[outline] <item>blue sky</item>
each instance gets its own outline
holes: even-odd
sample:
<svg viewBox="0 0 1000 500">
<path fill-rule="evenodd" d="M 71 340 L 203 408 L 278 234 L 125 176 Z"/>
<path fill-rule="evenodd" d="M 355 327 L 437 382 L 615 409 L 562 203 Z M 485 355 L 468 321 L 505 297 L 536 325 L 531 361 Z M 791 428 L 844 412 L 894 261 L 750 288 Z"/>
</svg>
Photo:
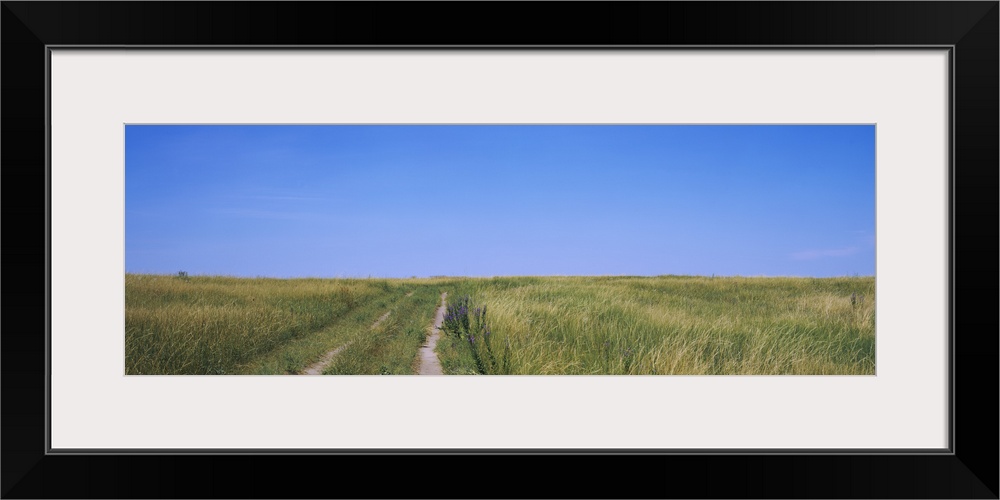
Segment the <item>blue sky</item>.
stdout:
<svg viewBox="0 0 1000 500">
<path fill-rule="evenodd" d="M 875 275 L 875 126 L 482 125 L 228 126 L 127 125 L 125 133 L 125 268 L 131 273 L 293 277 L 365 277 L 547 275 L 659 275 L 825 276 Z"/>
</svg>

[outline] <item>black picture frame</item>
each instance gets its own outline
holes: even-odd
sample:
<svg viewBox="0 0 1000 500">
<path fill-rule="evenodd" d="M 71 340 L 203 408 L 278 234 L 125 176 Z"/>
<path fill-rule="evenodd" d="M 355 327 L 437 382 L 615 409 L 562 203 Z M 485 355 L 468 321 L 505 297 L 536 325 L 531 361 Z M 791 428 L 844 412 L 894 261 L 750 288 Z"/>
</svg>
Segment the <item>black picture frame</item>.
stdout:
<svg viewBox="0 0 1000 500">
<path fill-rule="evenodd" d="M 998 442 L 996 274 L 998 201 L 998 94 L 999 2 L 704 2 L 526 3 L 126 2 L 3 2 L 0 12 L 2 81 L 2 136 L 4 256 L 8 269 L 2 325 L 2 494 L 4 498 L 146 498 L 465 497 L 912 498 L 998 498 Z M 323 455 L 216 453 L 145 454 L 141 453 L 50 455 L 46 438 L 49 251 L 47 176 L 47 47 L 67 47 L 210 46 L 230 48 L 272 46 L 459 47 L 473 50 L 494 47 L 721 47 L 950 47 L 952 76 L 951 261 L 952 442 L 948 453 L 824 453 L 694 454 L 454 453 Z M 377 470 L 387 479 L 374 483 L 360 479 L 360 471 Z M 313 475 L 312 470 L 329 470 L 330 477 Z"/>
</svg>

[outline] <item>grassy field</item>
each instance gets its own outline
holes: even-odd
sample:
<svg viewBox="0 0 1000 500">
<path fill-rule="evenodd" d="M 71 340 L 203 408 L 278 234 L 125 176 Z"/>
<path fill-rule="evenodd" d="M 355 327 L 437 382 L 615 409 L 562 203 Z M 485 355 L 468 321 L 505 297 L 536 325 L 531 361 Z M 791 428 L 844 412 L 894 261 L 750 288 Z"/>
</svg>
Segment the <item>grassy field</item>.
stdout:
<svg viewBox="0 0 1000 500">
<path fill-rule="evenodd" d="M 296 374 L 331 350 L 343 346 L 323 374 L 415 374 L 417 351 L 428 331 L 442 292 L 448 292 L 449 314 L 437 352 L 446 374 L 875 374 L 875 285 L 873 277 L 816 279 L 804 278 L 615 277 L 545 277 L 426 279 L 256 279 L 138 275 L 126 275 L 126 374 Z"/>
<path fill-rule="evenodd" d="M 875 286 L 873 277 L 821 279 L 795 278 L 721 278 L 668 276 L 664 277 L 594 277 L 499 278 L 463 281 L 449 295 L 449 299 L 469 295 L 472 335 L 450 335 L 438 348 L 446 373 L 589 374 L 875 374 Z M 485 320 L 475 320 L 475 308 L 486 307 Z"/>
<path fill-rule="evenodd" d="M 359 374 L 408 373 L 413 359 L 396 359 L 403 345 L 415 352 L 440 300 L 434 280 L 298 279 L 257 279 L 214 277 L 188 277 L 128 274 L 125 279 L 125 365 L 127 374 L 272 374 L 295 373 L 321 358 L 330 349 L 351 342 L 350 352 L 365 356 L 365 361 L 353 365 Z M 375 358 L 373 349 L 357 350 L 377 339 L 389 346 Z M 391 314 L 374 329 L 370 327 L 386 312 Z"/>
</svg>

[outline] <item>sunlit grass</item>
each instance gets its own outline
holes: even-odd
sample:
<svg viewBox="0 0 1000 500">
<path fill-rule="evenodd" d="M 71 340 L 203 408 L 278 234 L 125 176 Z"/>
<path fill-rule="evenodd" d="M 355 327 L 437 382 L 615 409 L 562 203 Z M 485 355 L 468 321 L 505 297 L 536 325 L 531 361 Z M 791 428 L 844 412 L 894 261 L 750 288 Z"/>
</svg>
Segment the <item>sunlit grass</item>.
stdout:
<svg viewBox="0 0 1000 500">
<path fill-rule="evenodd" d="M 873 277 L 816 279 L 804 278 L 614 277 L 543 277 L 403 279 L 261 279 L 143 275 L 126 275 L 125 358 L 126 374 L 297 374 L 335 348 L 344 347 L 322 371 L 326 374 L 415 374 L 418 348 L 424 342 L 442 291 L 452 304 L 467 294 L 470 314 L 485 305 L 484 324 L 473 322 L 469 332 L 442 336 L 437 349 L 445 374 L 659 374 L 875 374 L 875 285 Z"/>
<path fill-rule="evenodd" d="M 502 278 L 466 281 L 459 285 L 460 293 L 468 293 L 477 305 L 488 306 L 494 342 L 505 341 L 511 344 L 510 371 L 519 374 L 875 374 L 875 328 L 874 278 L 723 278 L 671 277 L 599 277 Z M 438 346 L 447 373 L 478 373 L 474 357 L 465 344 L 451 338 Z"/>
<path fill-rule="evenodd" d="M 324 370 L 324 374 L 384 375 L 415 374 L 419 368 L 417 355 L 419 347 L 425 342 L 428 334 L 428 328 L 433 322 L 435 310 L 440 302 L 439 288 L 431 285 L 422 285 L 415 288 L 413 295 L 403 296 L 392 305 L 389 315 L 374 327 L 362 330 L 348 347 L 334 358 L 330 366 Z"/>
<path fill-rule="evenodd" d="M 189 277 L 127 274 L 125 278 L 125 362 L 127 374 L 200 374 L 291 373 L 301 369 L 338 343 L 364 331 L 393 304 L 415 287 L 406 280 L 334 279 L 258 279 L 219 277 Z M 428 286 L 434 280 L 425 280 L 420 286 Z"/>
</svg>

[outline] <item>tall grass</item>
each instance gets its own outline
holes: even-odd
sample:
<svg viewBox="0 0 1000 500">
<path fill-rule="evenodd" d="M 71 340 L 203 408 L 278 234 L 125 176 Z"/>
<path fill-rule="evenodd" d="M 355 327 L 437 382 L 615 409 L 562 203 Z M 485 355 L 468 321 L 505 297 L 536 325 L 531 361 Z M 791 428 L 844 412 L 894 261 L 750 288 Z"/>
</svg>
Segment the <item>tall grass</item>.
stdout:
<svg viewBox="0 0 1000 500">
<path fill-rule="evenodd" d="M 287 342 L 316 331 L 346 316 L 361 305 L 393 290 L 393 286 L 385 281 L 363 280 L 327 280 L 311 279 L 291 280 L 214 277 L 188 277 L 128 274 L 125 278 L 125 359 L 127 374 L 221 374 L 241 372 L 244 366 Z"/>
<path fill-rule="evenodd" d="M 469 294 L 477 303 L 489 308 L 492 333 L 510 340 L 509 372 L 516 374 L 873 374 L 875 369 L 875 307 L 874 278 L 720 278 L 668 276 L 664 277 L 599 277 L 501 278 L 465 281 L 457 286 L 459 292 Z M 472 352 L 454 339 L 438 344 L 446 373 L 483 373 Z"/>
<path fill-rule="evenodd" d="M 448 291 L 451 308 L 438 351 L 445 374 L 873 374 L 875 370 L 875 283 L 872 277 L 819 279 L 797 278 L 622 277 L 545 277 L 405 279 L 253 279 L 220 277 L 131 275 L 125 276 L 125 362 L 127 374 L 295 374 L 337 347 L 344 346 L 323 373 L 332 374 L 414 374 L 418 349 L 424 340 L 442 291 Z M 388 311 L 389 316 L 373 328 L 373 323 Z"/>
<path fill-rule="evenodd" d="M 476 374 L 510 374 L 510 342 L 508 336 L 500 339 L 493 335 L 489 321 L 488 308 L 484 306 L 477 306 L 467 294 L 458 298 L 448 305 L 443 320 L 442 330 L 449 336 L 453 350 L 460 344 L 466 347 L 465 354 L 472 357 Z"/>
</svg>

